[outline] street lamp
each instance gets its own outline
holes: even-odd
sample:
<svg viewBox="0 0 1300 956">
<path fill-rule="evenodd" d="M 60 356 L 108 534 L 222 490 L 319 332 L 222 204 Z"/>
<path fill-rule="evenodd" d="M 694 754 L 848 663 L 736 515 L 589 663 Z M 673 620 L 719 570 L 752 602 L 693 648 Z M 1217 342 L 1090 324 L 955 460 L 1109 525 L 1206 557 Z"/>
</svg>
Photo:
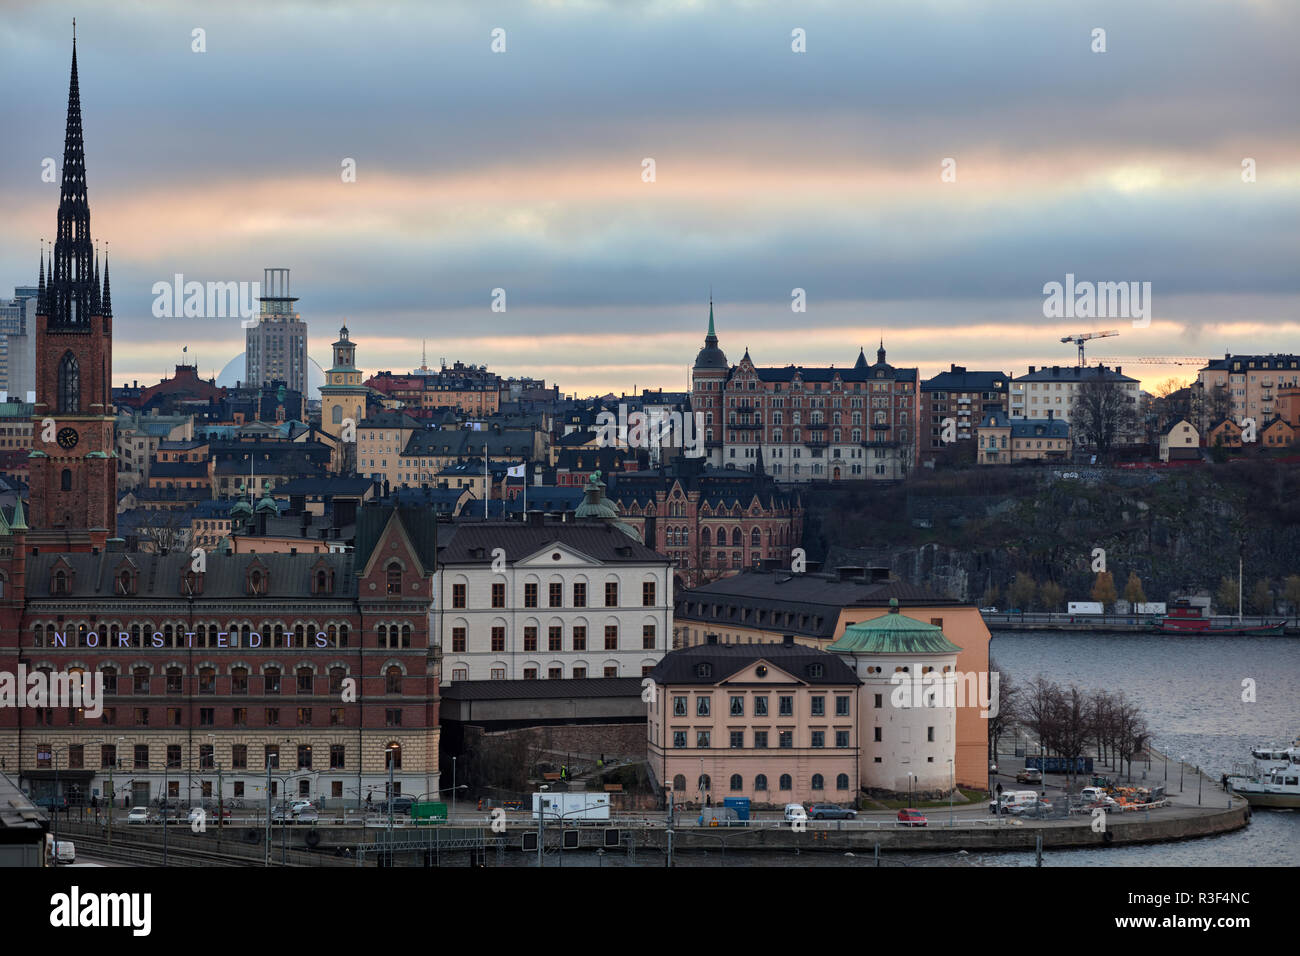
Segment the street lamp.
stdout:
<svg viewBox="0 0 1300 956">
<path fill-rule="evenodd" d="M 955 770 L 953 757 L 949 757 L 948 762 L 950 765 L 950 803 L 949 826 L 953 827 L 953 800 L 955 788 Z"/>
<path fill-rule="evenodd" d="M 1180 795 L 1183 791 L 1183 773 L 1185 762 L 1187 755 L 1184 754 L 1180 756 Z"/>
<path fill-rule="evenodd" d="M 56 802 L 59 798 L 59 783 L 58 752 L 67 750 L 74 744 L 66 744 L 62 746 L 50 745 L 50 756 L 54 771 L 54 785 L 50 805 L 53 822 L 54 858 L 56 866 L 58 861 L 58 848 L 57 831 L 58 809 Z M 101 740 L 94 740 L 85 743 L 93 744 L 104 742 Z"/>
</svg>

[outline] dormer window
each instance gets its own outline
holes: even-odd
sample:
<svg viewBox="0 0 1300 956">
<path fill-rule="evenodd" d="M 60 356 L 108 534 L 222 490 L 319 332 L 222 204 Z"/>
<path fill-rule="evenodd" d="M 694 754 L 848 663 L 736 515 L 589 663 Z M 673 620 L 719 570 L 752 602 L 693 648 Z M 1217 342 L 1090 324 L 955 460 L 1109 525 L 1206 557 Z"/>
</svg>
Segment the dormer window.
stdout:
<svg viewBox="0 0 1300 956">
<path fill-rule="evenodd" d="M 132 576 L 129 570 L 123 570 L 118 577 L 118 588 L 120 593 L 125 594 L 130 594 L 134 593 Z"/>
<path fill-rule="evenodd" d="M 69 578 L 67 574 L 64 570 L 60 569 L 54 573 L 51 583 L 51 593 L 61 595 L 70 593 Z"/>
<path fill-rule="evenodd" d="M 698 677 L 703 678 L 707 678 L 711 677 L 712 671 L 711 663 L 702 663 L 697 665 L 696 672 Z"/>
<path fill-rule="evenodd" d="M 251 595 L 262 594 L 266 594 L 268 582 L 267 575 L 260 569 L 254 568 L 249 571 L 247 577 L 247 593 Z"/>
<path fill-rule="evenodd" d="M 808 664 L 807 672 L 809 677 L 819 678 L 823 676 L 824 672 L 824 664 L 819 663 Z"/>
</svg>

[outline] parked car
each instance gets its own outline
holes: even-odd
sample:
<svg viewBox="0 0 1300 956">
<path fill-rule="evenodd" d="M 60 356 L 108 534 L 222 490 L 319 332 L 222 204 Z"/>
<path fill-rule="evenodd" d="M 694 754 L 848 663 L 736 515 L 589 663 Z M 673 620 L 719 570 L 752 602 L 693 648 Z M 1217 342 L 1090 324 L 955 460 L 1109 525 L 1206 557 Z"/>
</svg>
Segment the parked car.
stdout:
<svg viewBox="0 0 1300 956">
<path fill-rule="evenodd" d="M 857 814 L 855 810 L 844 808 L 834 804 L 815 804 L 807 810 L 808 815 L 817 820 L 824 819 L 855 819 Z"/>
<path fill-rule="evenodd" d="M 798 821 L 807 822 L 807 812 L 803 805 L 796 803 L 790 803 L 785 806 L 784 811 L 784 821 L 792 823 Z"/>
<path fill-rule="evenodd" d="M 64 864 L 70 864 L 75 862 L 75 846 L 71 841 L 65 840 L 55 841 L 53 835 L 47 833 L 45 837 L 46 853 L 46 866 L 53 866 Z"/>
<path fill-rule="evenodd" d="M 1016 780 L 1019 783 L 1041 783 L 1043 779 L 1042 771 L 1036 768 L 1026 768 L 1017 773 Z"/>
<path fill-rule="evenodd" d="M 399 796 L 392 800 L 392 812 L 396 814 L 409 814 L 414 803 L 414 799 L 410 797 L 403 797 Z M 389 813 L 389 803 L 386 801 L 380 804 L 381 812 L 385 813 Z"/>
<path fill-rule="evenodd" d="M 202 819 L 206 825 L 206 811 L 199 807 L 195 807 L 190 810 L 188 817 L 188 822 L 191 826 Z"/>
<path fill-rule="evenodd" d="M 292 820 L 292 812 L 288 806 L 282 803 L 274 807 L 271 814 L 271 822 L 276 822 L 285 823 Z"/>
<path fill-rule="evenodd" d="M 313 803 L 309 800 L 295 800 L 291 805 L 291 811 L 296 814 L 306 809 L 314 808 Z"/>
<path fill-rule="evenodd" d="M 996 614 L 1000 612 L 997 607 L 984 607 L 979 609 L 980 613 Z"/>
<path fill-rule="evenodd" d="M 899 826 L 924 827 L 928 826 L 928 821 L 926 817 L 917 810 L 909 808 L 899 810 L 897 817 L 897 822 Z"/>
<path fill-rule="evenodd" d="M 133 807 L 129 812 L 127 816 L 127 824 L 144 824 L 153 822 L 149 811 L 147 807 Z"/>
<path fill-rule="evenodd" d="M 296 823 L 317 823 L 319 819 L 319 815 L 317 809 L 313 806 L 310 805 L 298 811 L 293 815 Z"/>
</svg>

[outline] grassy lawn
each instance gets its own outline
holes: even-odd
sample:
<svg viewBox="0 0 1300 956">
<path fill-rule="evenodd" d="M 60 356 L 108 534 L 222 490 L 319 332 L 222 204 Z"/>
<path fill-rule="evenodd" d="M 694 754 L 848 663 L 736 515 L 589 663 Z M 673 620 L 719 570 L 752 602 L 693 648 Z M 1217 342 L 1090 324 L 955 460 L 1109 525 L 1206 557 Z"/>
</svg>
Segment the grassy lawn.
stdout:
<svg viewBox="0 0 1300 956">
<path fill-rule="evenodd" d="M 915 802 L 909 803 L 906 797 L 899 799 L 883 800 L 863 799 L 863 809 L 883 809 L 894 810 L 906 808 L 926 809 L 945 808 L 949 805 L 949 800 Z M 959 792 L 964 799 L 955 796 L 951 805 L 956 808 L 987 800 L 989 796 L 987 792 L 972 789 L 958 788 Z"/>
</svg>

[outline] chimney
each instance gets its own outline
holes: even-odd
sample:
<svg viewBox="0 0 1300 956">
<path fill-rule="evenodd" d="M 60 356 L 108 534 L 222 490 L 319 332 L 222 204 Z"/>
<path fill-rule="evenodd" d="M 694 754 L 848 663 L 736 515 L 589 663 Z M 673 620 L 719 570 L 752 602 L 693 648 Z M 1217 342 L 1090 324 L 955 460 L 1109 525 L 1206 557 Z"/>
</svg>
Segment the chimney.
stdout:
<svg viewBox="0 0 1300 956">
<path fill-rule="evenodd" d="M 1029 375 L 1030 374 L 1034 374 L 1035 370 L 1035 366 L 1031 365 L 1028 368 Z"/>
<path fill-rule="evenodd" d="M 1116 366 L 1114 370 L 1117 375 L 1121 374 L 1122 372 L 1122 367 L 1118 366 Z"/>
</svg>

